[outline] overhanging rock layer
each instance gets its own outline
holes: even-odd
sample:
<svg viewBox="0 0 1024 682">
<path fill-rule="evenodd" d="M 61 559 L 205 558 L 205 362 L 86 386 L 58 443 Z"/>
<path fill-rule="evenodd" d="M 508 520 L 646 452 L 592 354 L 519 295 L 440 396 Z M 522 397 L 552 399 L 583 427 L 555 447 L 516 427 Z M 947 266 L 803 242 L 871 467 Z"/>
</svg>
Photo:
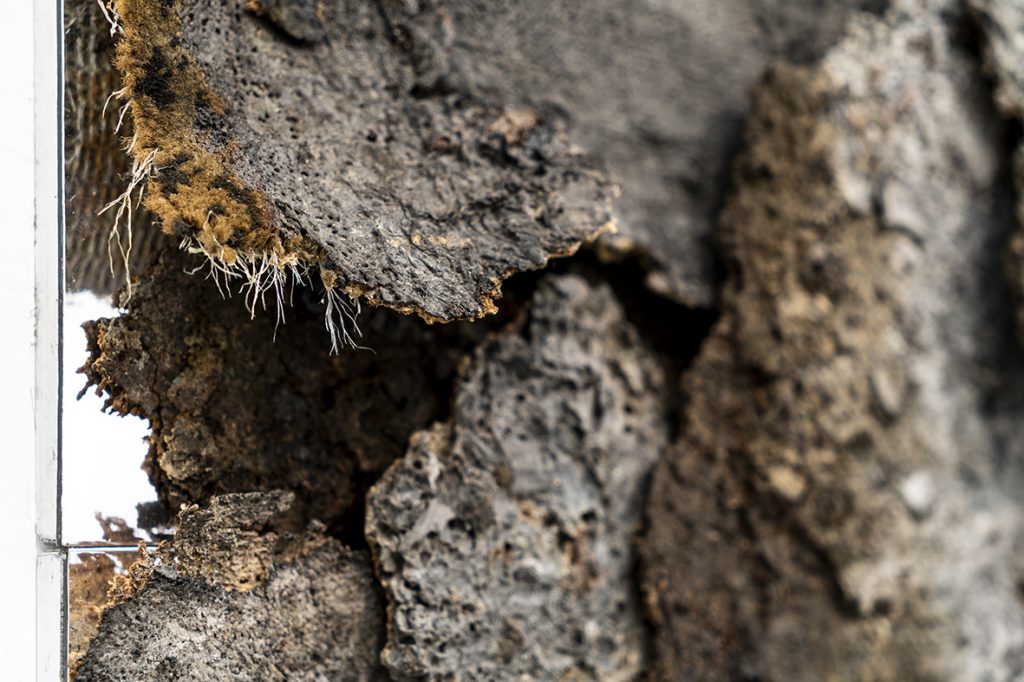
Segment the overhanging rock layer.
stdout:
<svg viewBox="0 0 1024 682">
<path fill-rule="evenodd" d="M 140 177 L 151 178 L 145 204 L 163 220 L 163 230 L 231 271 L 251 274 L 254 267 L 273 273 L 308 264 L 319 266 L 327 287 L 433 321 L 477 317 L 494 311 L 501 281 L 512 272 L 536 268 L 610 229 L 612 186 L 567 135 L 568 119 L 558 111 L 515 99 L 487 98 L 468 91 L 419 88 L 409 46 L 371 2 L 318 3 L 314 15 L 256 4 L 188 0 L 116 0 L 122 33 L 117 56 L 136 131 L 130 146 Z"/>
</svg>

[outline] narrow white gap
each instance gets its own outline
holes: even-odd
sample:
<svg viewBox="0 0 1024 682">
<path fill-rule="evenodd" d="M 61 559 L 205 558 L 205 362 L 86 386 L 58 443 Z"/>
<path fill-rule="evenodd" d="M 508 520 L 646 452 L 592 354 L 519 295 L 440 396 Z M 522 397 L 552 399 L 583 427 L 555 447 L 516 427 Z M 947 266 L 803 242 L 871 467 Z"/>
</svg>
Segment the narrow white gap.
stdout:
<svg viewBox="0 0 1024 682">
<path fill-rule="evenodd" d="M 136 521 L 136 504 L 158 498 L 141 466 L 147 450 L 145 439 L 149 431 L 147 423 L 141 418 L 130 416 L 125 417 L 103 412 L 103 400 L 91 387 L 79 401 L 76 397 L 85 384 L 85 376 L 76 372 L 87 360 L 86 338 L 81 326 L 83 322 L 105 317 L 116 317 L 119 312 L 110 302 L 88 291 L 67 293 L 64 310 L 64 387 L 62 474 L 63 487 L 62 504 L 63 540 L 68 545 L 102 541 L 102 530 L 95 518 L 96 512 L 108 517 L 119 517 L 134 527 Z"/>
</svg>

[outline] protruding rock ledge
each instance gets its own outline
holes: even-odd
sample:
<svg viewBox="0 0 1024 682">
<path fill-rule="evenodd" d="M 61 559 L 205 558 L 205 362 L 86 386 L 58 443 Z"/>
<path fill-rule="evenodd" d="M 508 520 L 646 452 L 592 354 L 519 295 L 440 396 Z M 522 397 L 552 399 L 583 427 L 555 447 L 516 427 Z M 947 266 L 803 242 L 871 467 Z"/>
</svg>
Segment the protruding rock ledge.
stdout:
<svg viewBox="0 0 1024 682">
<path fill-rule="evenodd" d="M 318 39 L 299 43 L 281 38 L 280 25 L 292 34 L 304 32 L 295 12 L 236 2 L 116 0 L 122 31 L 117 61 L 126 81 L 122 96 L 130 103 L 136 133 L 131 143 L 139 178 L 151 178 L 145 204 L 161 217 L 164 230 L 228 270 L 248 275 L 252 268 L 284 272 L 295 266 L 318 265 L 329 288 L 435 322 L 478 317 L 494 312 L 502 280 L 514 272 L 538 268 L 612 228 L 610 209 L 613 188 L 600 170 L 572 141 L 567 117 L 554 108 L 535 108 L 520 100 L 482 97 L 479 93 L 441 87 L 421 92 L 407 45 L 372 2 L 319 3 L 316 8 Z M 256 15 L 268 13 L 277 25 Z"/>
</svg>

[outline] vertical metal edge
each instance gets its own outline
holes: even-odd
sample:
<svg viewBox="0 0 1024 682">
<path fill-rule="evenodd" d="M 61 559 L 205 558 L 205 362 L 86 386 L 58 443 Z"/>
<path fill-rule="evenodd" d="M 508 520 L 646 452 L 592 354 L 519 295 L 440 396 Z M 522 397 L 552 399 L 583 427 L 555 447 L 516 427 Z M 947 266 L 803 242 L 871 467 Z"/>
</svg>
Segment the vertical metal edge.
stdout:
<svg viewBox="0 0 1024 682">
<path fill-rule="evenodd" d="M 0 343 L 0 354 L 5 360 L 5 390 L 0 392 L 0 411 L 4 416 L 4 439 L 0 454 L 4 474 L 0 478 L 0 535 L 5 551 L 0 567 L 0 581 L 4 586 L 4 617 L 0 617 L 0 680 L 32 680 L 36 666 L 36 639 L 35 616 L 38 555 L 36 497 L 35 308 L 34 205 L 34 27 L 35 15 L 32 3 L 18 2 L 6 4 L 0 27 L 0 59 L 5 67 L 0 74 L 0 99 L 4 105 L 0 120 L 4 127 L 0 139 L 0 199 L 5 206 L 5 248 L 0 251 L 0 269 L 6 277 L 0 290 L 0 304 L 5 314 Z"/>
<path fill-rule="evenodd" d="M 35 380 L 34 395 L 35 439 L 35 511 L 38 554 L 36 565 L 36 680 L 48 682 L 66 679 L 67 643 L 67 555 L 61 541 L 61 476 L 60 441 L 61 431 L 62 321 L 64 280 L 63 215 L 63 10 L 61 0 L 43 0 L 34 4 L 33 56 L 35 151 L 34 177 L 35 193 Z"/>
<path fill-rule="evenodd" d="M 61 201 L 60 188 L 62 184 L 60 131 L 62 90 L 58 43 L 61 32 L 56 23 L 62 18 L 57 0 L 47 0 L 35 4 L 35 53 L 34 78 L 35 100 L 35 267 L 36 347 L 35 387 L 36 425 L 36 504 L 37 534 L 42 542 L 58 545 L 60 541 L 59 490 L 59 462 L 61 345 L 62 269 Z"/>
<path fill-rule="evenodd" d="M 41 552 L 37 557 L 36 567 L 37 585 L 35 606 L 37 622 L 36 674 L 35 679 L 39 682 L 53 682 L 67 679 L 65 646 L 67 609 L 67 553 L 61 550 Z"/>
</svg>

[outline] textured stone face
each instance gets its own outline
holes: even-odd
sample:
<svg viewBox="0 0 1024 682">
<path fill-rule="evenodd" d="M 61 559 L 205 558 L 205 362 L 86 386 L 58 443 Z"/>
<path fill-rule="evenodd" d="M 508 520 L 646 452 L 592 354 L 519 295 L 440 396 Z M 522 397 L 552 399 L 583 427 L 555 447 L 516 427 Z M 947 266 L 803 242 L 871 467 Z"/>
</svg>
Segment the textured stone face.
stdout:
<svg viewBox="0 0 1024 682">
<path fill-rule="evenodd" d="M 174 537 L 175 556 L 178 570 L 182 575 L 203 577 L 228 589 L 245 591 L 253 589 L 266 581 L 271 570 L 279 534 L 268 529 L 282 522 L 281 518 L 294 505 L 295 495 L 289 492 L 239 493 L 212 497 L 207 508 L 202 509 L 197 505 L 182 507 L 179 526 Z"/>
<path fill-rule="evenodd" d="M 268 256 L 282 268 L 295 261 L 313 263 L 331 274 L 324 281 L 341 291 L 434 321 L 477 317 L 494 311 L 501 281 L 513 272 L 541 267 L 552 257 L 571 253 L 582 243 L 609 228 L 611 185 L 569 140 L 566 118 L 557 111 L 530 108 L 523 102 L 446 89 L 419 90 L 408 46 L 371 2 L 318 3 L 314 18 L 302 14 L 300 5 L 274 3 L 251 12 L 242 1 L 209 4 L 195 1 L 118 0 L 125 36 L 118 46 L 118 63 L 124 73 L 138 137 L 134 152 L 138 160 L 154 156 L 154 178 L 148 204 L 163 219 L 165 231 L 192 242 L 227 265 Z M 322 39 L 298 41 L 315 17 Z"/>
<path fill-rule="evenodd" d="M 1024 376 L 1010 331 L 1010 308 L 1000 265 L 1013 224 L 1013 198 L 1004 185 L 1009 162 L 1004 129 L 986 87 L 979 56 L 961 41 L 968 20 L 953 4 L 906 2 L 881 20 L 861 20 L 816 69 L 777 68 L 757 92 L 746 151 L 736 167 L 736 194 L 723 212 L 723 239 L 729 272 L 723 298 L 723 315 L 686 380 L 687 403 L 681 437 L 654 475 L 643 554 L 645 589 L 655 628 L 656 678 L 667 680 L 765 679 L 1014 679 L 1023 665 L 1024 616 L 1019 597 L 1021 534 L 1020 486 L 1024 416 Z"/>
<path fill-rule="evenodd" d="M 77 682 L 161 682 L 169 680 L 221 681 L 231 679 L 276 680 L 387 680 L 378 660 L 383 609 L 366 553 L 348 550 L 335 540 L 313 533 L 297 535 L 251 532 L 252 528 L 269 522 L 286 511 L 292 496 L 252 494 L 215 498 L 209 510 L 190 510 L 183 514 L 182 543 L 189 545 L 191 575 L 186 577 L 167 565 L 158 567 L 130 600 L 105 610 L 99 632 L 74 675 Z M 265 560 L 267 570 L 256 583 L 249 583 L 251 563 L 246 558 Z M 209 570 L 195 571 L 194 559 L 202 555 Z"/>
<path fill-rule="evenodd" d="M 646 637 L 632 583 L 632 539 L 639 527 L 646 476 L 669 435 L 659 399 L 665 388 L 659 367 L 607 286 L 569 275 L 543 278 L 531 305 L 528 319 L 478 350 L 457 388 L 452 421 L 415 435 L 410 450 L 372 490 L 368 498 L 367 532 L 390 605 L 388 639 L 382 658 L 392 674 L 466 680 L 521 679 L 636 679 L 645 667 Z"/>
<path fill-rule="evenodd" d="M 1024 118 L 1024 75 L 1020 68 L 1020 59 L 1024 49 L 1024 7 L 1019 2 L 995 0 L 968 0 L 966 4 L 979 33 L 978 37 L 985 52 L 987 70 L 995 77 L 995 98 L 997 106 L 1005 115 L 1020 119 Z"/>
<path fill-rule="evenodd" d="M 610 226 L 612 189 L 603 171 L 622 189 L 614 214 L 621 232 L 602 241 L 608 253 L 639 254 L 650 267 L 649 285 L 660 293 L 692 306 L 711 305 L 715 278 L 711 231 L 748 105 L 748 91 L 774 55 L 811 59 L 837 39 L 852 9 L 877 9 L 877 0 L 759 2 L 732 0 L 709 7 L 691 0 L 648 2 L 466 2 L 456 0 L 404 3 L 226 2 L 118 0 L 126 36 L 118 52 L 138 130 L 137 160 L 155 151 L 157 168 L 148 205 L 163 218 L 165 231 L 192 238 L 207 252 L 227 262 L 269 254 L 282 263 L 295 258 L 323 265 L 350 294 L 434 320 L 474 317 L 493 311 L 501 280 L 512 272 L 540 267 L 551 257 L 568 254 Z"/>
<path fill-rule="evenodd" d="M 443 416 L 457 362 L 488 329 L 484 322 L 428 327 L 419 320 L 384 310 L 369 310 L 360 318 L 364 343 L 374 350 L 353 350 L 331 358 L 325 332 L 320 289 L 298 287 L 289 295 L 295 304 L 287 309 L 285 322 L 275 329 L 274 313 L 257 310 L 254 320 L 237 297 L 224 299 L 210 280 L 186 273 L 203 264 L 201 259 L 171 250 L 165 251 L 139 281 L 126 314 L 88 325 L 92 356 L 84 369 L 91 382 L 106 393 L 113 410 L 147 417 L 152 428 L 145 468 L 168 509 L 176 509 L 183 503 L 203 502 L 214 494 L 283 488 L 296 492 L 295 514 L 304 518 L 317 518 L 336 530 L 367 484 L 404 452 L 410 433 Z"/>
<path fill-rule="evenodd" d="M 124 316 L 91 324 L 88 374 L 117 411 L 146 415 L 154 426 L 147 466 L 165 504 L 182 508 L 173 563 L 136 565 L 121 582 L 80 667 L 79 680 L 250 679 L 606 680 L 812 682 L 827 680 L 1017 680 L 1024 670 L 1024 361 L 1012 328 L 1024 309 L 1020 127 L 1021 5 L 1015 0 L 895 0 L 887 13 L 857 15 L 840 44 L 829 46 L 855 2 L 470 0 L 288 1 L 117 0 L 126 34 L 119 60 L 128 75 L 141 152 L 165 141 L 147 193 L 168 230 L 226 261 L 263 249 L 288 266 L 301 259 L 324 269 L 324 284 L 433 321 L 488 313 L 499 277 L 571 251 L 612 215 L 621 231 L 601 238 L 596 252 L 510 284 L 505 317 L 437 326 L 381 309 L 360 318 L 368 351 L 327 357 L 321 284 L 298 286 L 284 326 L 219 295 L 213 283 L 185 273 L 209 262 L 170 249 L 146 269 Z M 703 315 L 666 300 L 721 310 L 713 332 L 670 333 Z M 642 255 L 619 269 L 589 261 L 618 251 Z M 712 225 L 725 278 L 717 293 L 710 260 Z M 816 64 L 775 64 L 747 98 L 770 54 Z M 95 611 L 73 634 L 87 640 L 97 628 Z M 723 176 L 738 145 L 729 194 Z M 700 338 L 699 355 L 675 385 Z M 749 110 L 744 144 L 735 136 Z"/>
<path fill-rule="evenodd" d="M 390 23 L 407 38 L 420 90 L 450 89 L 522 103 L 540 111 L 560 111 L 571 123 L 572 139 L 603 160 L 622 193 L 613 204 L 619 232 L 601 238 L 609 251 L 639 254 L 650 268 L 648 283 L 656 292 L 695 307 L 712 304 L 715 294 L 714 225 L 749 108 L 749 93 L 772 58 L 784 55 L 804 62 L 820 55 L 839 38 L 852 9 L 877 9 L 887 3 L 868 0 L 717 0 L 711 3 L 698 0 L 536 0 L 500 1 L 422 0 L 410 3 L 382 2 Z"/>
</svg>

